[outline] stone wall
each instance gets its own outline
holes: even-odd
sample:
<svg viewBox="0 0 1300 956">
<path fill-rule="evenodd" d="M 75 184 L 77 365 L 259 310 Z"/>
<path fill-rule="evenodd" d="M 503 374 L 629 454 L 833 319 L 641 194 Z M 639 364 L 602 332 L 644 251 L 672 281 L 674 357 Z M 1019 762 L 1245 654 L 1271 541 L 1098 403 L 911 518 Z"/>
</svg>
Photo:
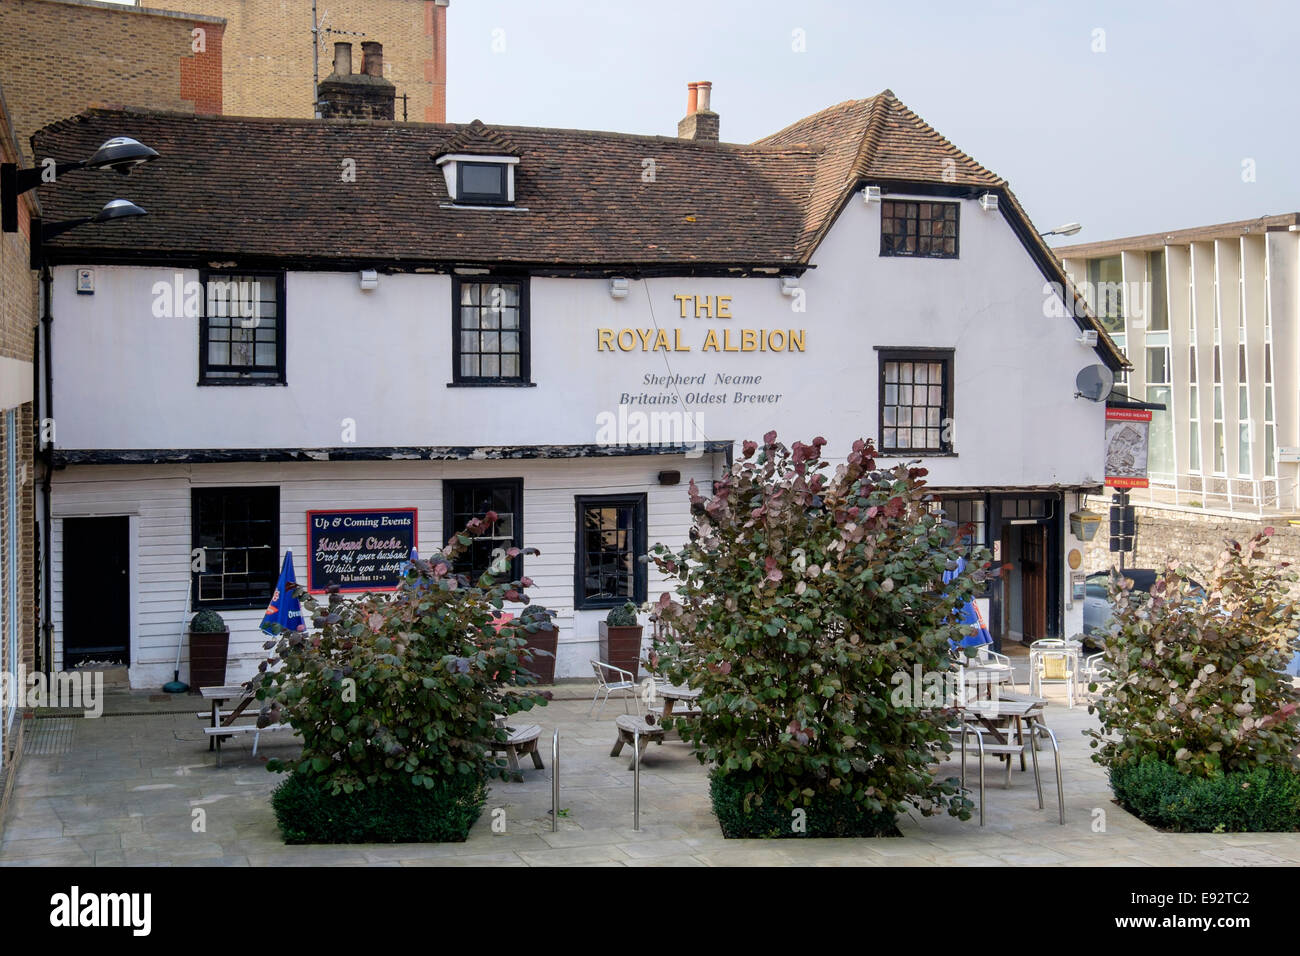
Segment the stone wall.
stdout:
<svg viewBox="0 0 1300 956">
<path fill-rule="evenodd" d="M 1213 566 L 1227 539 L 1243 541 L 1265 527 L 1274 527 L 1273 543 L 1268 552 L 1275 561 L 1291 563 L 1300 573 L 1300 527 L 1292 526 L 1283 518 L 1252 519 L 1193 510 L 1134 505 L 1138 528 L 1135 553 L 1125 556 L 1125 566 L 1144 568 L 1160 568 L 1171 555 L 1198 569 L 1203 579 Z M 1109 552 L 1109 522 L 1104 519 L 1096 536 L 1085 549 L 1084 568 L 1089 572 L 1106 569 L 1117 563 L 1118 556 Z M 1108 515 L 1108 506 L 1094 504 L 1093 508 Z M 1300 589 L 1293 584 L 1292 594 L 1300 598 Z"/>
</svg>

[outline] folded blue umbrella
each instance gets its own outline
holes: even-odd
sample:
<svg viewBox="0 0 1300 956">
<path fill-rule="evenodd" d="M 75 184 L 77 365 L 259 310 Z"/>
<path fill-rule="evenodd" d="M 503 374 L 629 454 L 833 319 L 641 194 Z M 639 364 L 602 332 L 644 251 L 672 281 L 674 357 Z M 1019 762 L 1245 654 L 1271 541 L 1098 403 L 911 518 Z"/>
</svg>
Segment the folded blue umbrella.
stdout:
<svg viewBox="0 0 1300 956">
<path fill-rule="evenodd" d="M 966 602 L 957 613 L 958 623 L 964 626 L 970 626 L 976 628 L 975 632 L 962 638 L 959 642 L 949 641 L 951 647 L 977 647 L 992 643 L 992 639 L 979 614 L 973 600 Z M 964 572 L 966 565 L 964 558 L 959 557 L 955 568 L 944 572 L 943 579 L 945 583 L 950 582 Z"/>
<path fill-rule="evenodd" d="M 300 603 L 291 590 L 297 586 L 291 551 L 286 551 L 281 573 L 260 627 L 269 634 L 275 633 L 273 626 L 277 624 L 285 630 L 302 632 L 305 628 L 302 618 Z"/>
</svg>

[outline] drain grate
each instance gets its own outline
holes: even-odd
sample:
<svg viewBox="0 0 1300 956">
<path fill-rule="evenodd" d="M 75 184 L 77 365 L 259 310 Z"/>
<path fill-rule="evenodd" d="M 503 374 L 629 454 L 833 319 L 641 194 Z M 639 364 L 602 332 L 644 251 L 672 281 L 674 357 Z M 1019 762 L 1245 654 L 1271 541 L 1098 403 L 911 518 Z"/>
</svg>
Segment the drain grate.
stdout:
<svg viewBox="0 0 1300 956">
<path fill-rule="evenodd" d="M 33 726 L 27 730 L 27 736 L 24 742 L 24 756 L 62 755 L 71 753 L 76 722 L 76 718 L 62 717 L 33 721 Z"/>
</svg>

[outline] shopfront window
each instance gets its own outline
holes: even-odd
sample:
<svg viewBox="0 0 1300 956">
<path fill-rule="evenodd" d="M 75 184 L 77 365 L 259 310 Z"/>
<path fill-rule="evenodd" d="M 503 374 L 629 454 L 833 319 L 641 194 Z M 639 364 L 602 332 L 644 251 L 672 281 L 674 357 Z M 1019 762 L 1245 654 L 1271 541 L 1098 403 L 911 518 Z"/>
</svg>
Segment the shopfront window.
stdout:
<svg viewBox="0 0 1300 956">
<path fill-rule="evenodd" d="M 273 592 L 279 574 L 279 487 L 260 487 L 195 488 L 192 492 L 192 547 L 197 550 L 196 565 L 194 573 L 194 606 L 232 609 L 265 607 Z"/>
<path fill-rule="evenodd" d="M 630 601 L 639 605 L 646 601 L 646 564 L 639 559 L 646 553 L 646 495 L 627 496 L 577 496 L 577 530 L 575 584 L 575 608 L 614 607 Z"/>
<path fill-rule="evenodd" d="M 470 521 L 482 518 L 490 511 L 496 513 L 496 521 L 472 540 L 471 545 L 452 562 L 453 571 L 467 575 L 473 584 L 492 566 L 494 552 L 501 548 L 522 547 L 523 521 L 523 482 L 521 478 L 483 480 L 444 480 L 444 539 L 460 533 Z M 514 560 L 512 577 L 522 577 L 522 556 Z"/>
</svg>

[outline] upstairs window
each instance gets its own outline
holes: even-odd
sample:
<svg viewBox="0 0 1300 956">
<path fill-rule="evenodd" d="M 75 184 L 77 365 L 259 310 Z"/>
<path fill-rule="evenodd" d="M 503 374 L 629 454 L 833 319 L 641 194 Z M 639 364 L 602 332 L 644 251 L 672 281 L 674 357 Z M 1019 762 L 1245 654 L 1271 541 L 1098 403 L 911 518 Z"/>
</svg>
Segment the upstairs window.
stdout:
<svg viewBox="0 0 1300 956">
<path fill-rule="evenodd" d="M 203 313 L 200 319 L 200 385 L 283 384 L 285 380 L 284 274 L 203 273 L 200 280 L 204 290 Z"/>
<path fill-rule="evenodd" d="M 463 204 L 476 205 L 503 205 L 509 203 L 508 180 L 508 167 L 505 163 L 461 161 L 457 165 L 458 181 L 456 195 L 456 201 Z"/>
<path fill-rule="evenodd" d="M 946 454 L 952 452 L 952 374 L 953 352 L 945 349 L 921 350 L 881 349 L 879 386 L 880 430 L 880 451 L 890 454 Z"/>
<path fill-rule="evenodd" d="M 886 200 L 881 203 L 881 255 L 940 258 L 958 258 L 958 242 L 959 204 L 950 202 L 938 202 Z"/>
<path fill-rule="evenodd" d="M 472 280 L 453 277 L 453 385 L 529 385 L 529 325 L 527 280 L 522 278 L 487 278 Z"/>
</svg>

